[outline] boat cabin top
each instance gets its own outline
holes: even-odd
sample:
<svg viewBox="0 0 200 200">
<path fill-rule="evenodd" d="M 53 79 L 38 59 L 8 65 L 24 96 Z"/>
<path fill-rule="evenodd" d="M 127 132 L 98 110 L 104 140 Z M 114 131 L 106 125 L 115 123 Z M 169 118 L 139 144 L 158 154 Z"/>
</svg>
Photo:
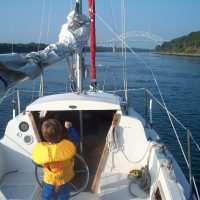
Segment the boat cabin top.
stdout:
<svg viewBox="0 0 200 200">
<path fill-rule="evenodd" d="M 71 110 L 120 110 L 120 104 L 121 98 L 112 94 L 104 93 L 99 93 L 89 92 L 85 94 L 67 93 L 52 95 L 42 97 L 35 101 L 26 108 L 26 111 L 42 111 L 40 110 L 47 111 L 57 111 L 66 110 L 64 111 Z"/>
</svg>

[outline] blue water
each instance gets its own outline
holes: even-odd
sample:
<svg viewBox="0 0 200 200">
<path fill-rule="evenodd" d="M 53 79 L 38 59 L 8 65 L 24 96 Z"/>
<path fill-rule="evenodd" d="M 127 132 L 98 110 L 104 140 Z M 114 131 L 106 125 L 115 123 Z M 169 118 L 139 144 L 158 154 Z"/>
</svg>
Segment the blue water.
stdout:
<svg viewBox="0 0 200 200">
<path fill-rule="evenodd" d="M 139 60 L 140 59 L 144 60 L 148 65 L 150 65 L 154 73 L 166 104 L 169 110 L 186 128 L 190 130 L 198 144 L 200 144 L 200 105 L 200 57 L 185 57 L 169 55 L 162 55 L 146 53 L 137 53 L 138 58 L 130 53 L 127 53 L 127 72 L 128 88 L 139 88 L 146 87 L 160 102 L 161 100 L 156 85 L 152 77 L 150 69 L 142 64 Z M 116 80 L 116 86 L 118 90 L 123 89 L 123 80 L 122 61 L 120 53 L 97 53 L 97 79 L 100 90 L 102 89 L 105 75 L 105 71 L 108 66 L 109 70 L 107 76 L 108 78 L 104 90 L 110 91 L 114 89 Z M 165 144 L 177 160 L 186 175 L 187 175 L 188 171 L 172 128 L 165 112 L 155 103 L 153 103 L 153 127 L 158 133 L 161 139 Z M 62 92 L 66 91 L 67 73 L 67 67 L 65 62 L 62 61 L 45 70 L 45 87 L 47 91 L 55 91 Z M 0 118 L 1 122 L 0 127 L 0 135 L 3 135 L 5 127 L 8 121 L 12 116 L 12 104 L 11 102 L 15 96 L 12 95 L 0 105 Z M 144 107 L 145 103 L 144 98 L 144 91 L 137 91 L 129 93 L 129 101 L 140 114 L 144 117 Z M 192 141 L 193 158 L 192 156 L 193 173 L 196 179 L 199 189 L 200 187 L 200 153 Z M 182 128 L 173 120 L 176 129 L 185 150 L 186 150 L 186 131 Z M 22 103 L 28 103 L 36 97 L 37 93 L 33 95 L 26 93 L 21 99 Z M 26 84 L 21 84 L 20 87 L 24 89 L 32 89 L 33 85 L 33 81 L 27 81 Z M 36 82 L 34 90 L 38 90 L 38 85 Z M 90 63 L 87 56 L 86 58 L 86 64 Z M 85 84 L 87 90 L 88 88 L 89 81 Z M 21 109 L 25 109 L 24 104 Z"/>
</svg>

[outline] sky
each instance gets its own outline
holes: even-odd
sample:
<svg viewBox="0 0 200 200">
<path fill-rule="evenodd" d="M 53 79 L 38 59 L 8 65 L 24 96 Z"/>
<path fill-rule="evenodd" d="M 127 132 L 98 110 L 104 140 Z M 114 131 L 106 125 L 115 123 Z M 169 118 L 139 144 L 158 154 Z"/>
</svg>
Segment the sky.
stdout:
<svg viewBox="0 0 200 200">
<path fill-rule="evenodd" d="M 0 43 L 7 42 L 12 43 L 26 43 L 33 42 L 54 43 L 58 41 L 58 37 L 62 24 L 66 22 L 66 16 L 74 6 L 74 0 L 0 0 L 0 25 L 1 29 L 0 34 Z M 173 39 L 190 33 L 194 31 L 200 31 L 200 11 L 199 13 L 200 4 L 200 0 L 124 0 L 125 4 L 126 21 L 125 26 L 127 32 L 134 31 L 138 31 L 149 32 L 169 41 Z M 122 30 L 121 17 L 121 0 L 96 0 L 96 12 L 110 27 L 117 34 L 121 34 Z M 96 23 L 97 41 L 103 41 L 111 39 L 115 36 L 102 22 L 99 17 L 96 17 Z M 83 0 L 83 13 L 87 15 L 87 0 Z"/>
</svg>

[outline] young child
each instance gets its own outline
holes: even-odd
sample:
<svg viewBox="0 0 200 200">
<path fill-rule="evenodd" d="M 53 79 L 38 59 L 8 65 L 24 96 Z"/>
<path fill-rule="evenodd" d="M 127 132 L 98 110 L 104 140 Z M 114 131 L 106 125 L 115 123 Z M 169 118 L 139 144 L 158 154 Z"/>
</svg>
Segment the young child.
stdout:
<svg viewBox="0 0 200 200">
<path fill-rule="evenodd" d="M 73 169 L 73 162 L 72 160 L 76 152 L 76 148 L 80 142 L 79 137 L 76 131 L 72 126 L 71 122 L 65 121 L 65 128 L 67 128 L 69 133 L 69 140 L 63 139 L 61 141 L 61 137 L 62 129 L 61 124 L 55 119 L 47 119 L 42 125 L 42 132 L 44 139 L 45 137 L 46 142 L 41 142 L 36 145 L 33 149 L 32 154 L 32 159 L 35 164 L 39 165 L 44 167 L 43 189 L 42 198 L 44 200 L 68 200 L 70 191 L 70 185 L 69 181 L 73 178 L 74 174 Z"/>
</svg>

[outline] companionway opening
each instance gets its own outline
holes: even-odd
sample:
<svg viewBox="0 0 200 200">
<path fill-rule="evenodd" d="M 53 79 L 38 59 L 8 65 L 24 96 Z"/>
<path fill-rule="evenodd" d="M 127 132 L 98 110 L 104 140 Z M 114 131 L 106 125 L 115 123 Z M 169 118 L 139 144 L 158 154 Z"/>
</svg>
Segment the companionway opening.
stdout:
<svg viewBox="0 0 200 200">
<path fill-rule="evenodd" d="M 83 148 L 83 152 L 80 152 L 80 148 L 78 148 L 78 152 L 83 156 L 89 168 L 90 176 L 88 185 L 85 191 L 90 191 L 97 169 L 103 150 L 106 141 L 106 137 L 112 122 L 113 117 L 117 110 L 87 110 L 82 112 L 83 122 L 83 142 L 82 140 Z M 79 135 L 80 133 L 80 111 L 47 111 L 45 116 L 41 117 L 40 111 L 34 111 L 32 113 L 38 132 L 41 141 L 45 141 L 42 135 L 41 128 L 43 122 L 48 119 L 53 118 L 59 120 L 63 128 L 62 134 L 62 138 L 68 138 L 68 133 L 64 126 L 64 121 L 70 121 L 76 129 Z"/>
</svg>

